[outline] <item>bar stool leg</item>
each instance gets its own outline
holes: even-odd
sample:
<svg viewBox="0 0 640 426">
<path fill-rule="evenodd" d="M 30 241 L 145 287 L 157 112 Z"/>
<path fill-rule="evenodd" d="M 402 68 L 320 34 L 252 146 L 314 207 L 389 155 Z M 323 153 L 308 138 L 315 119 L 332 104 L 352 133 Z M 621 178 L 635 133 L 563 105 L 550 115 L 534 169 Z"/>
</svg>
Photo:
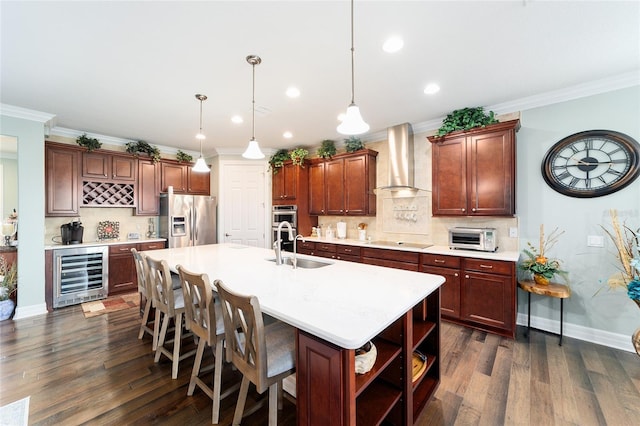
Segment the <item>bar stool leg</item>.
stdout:
<svg viewBox="0 0 640 426">
<path fill-rule="evenodd" d="M 562 346 L 563 328 L 563 298 L 561 298 L 560 301 L 561 305 L 560 320 L 560 331 L 559 346 Z"/>
</svg>

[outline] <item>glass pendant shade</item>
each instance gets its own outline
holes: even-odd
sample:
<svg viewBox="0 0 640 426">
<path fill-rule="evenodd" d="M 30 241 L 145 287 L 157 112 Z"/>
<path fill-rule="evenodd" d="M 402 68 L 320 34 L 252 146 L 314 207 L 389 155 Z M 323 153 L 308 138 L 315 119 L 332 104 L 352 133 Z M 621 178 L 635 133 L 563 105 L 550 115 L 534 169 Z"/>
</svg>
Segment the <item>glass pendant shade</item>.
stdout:
<svg viewBox="0 0 640 426">
<path fill-rule="evenodd" d="M 337 131 L 342 134 L 347 135 L 357 135 L 362 134 L 368 131 L 370 127 L 363 119 L 360 113 L 359 107 L 355 104 L 351 103 L 348 108 L 344 119 L 341 124 L 337 127 Z"/>
<path fill-rule="evenodd" d="M 199 157 L 194 165 L 192 169 L 195 172 L 206 172 L 211 171 L 205 162 L 205 160 L 201 157 Z"/>
<path fill-rule="evenodd" d="M 257 141 L 253 137 L 249 142 L 248 146 L 242 156 L 247 159 L 263 159 L 265 156 L 261 150 Z"/>
</svg>

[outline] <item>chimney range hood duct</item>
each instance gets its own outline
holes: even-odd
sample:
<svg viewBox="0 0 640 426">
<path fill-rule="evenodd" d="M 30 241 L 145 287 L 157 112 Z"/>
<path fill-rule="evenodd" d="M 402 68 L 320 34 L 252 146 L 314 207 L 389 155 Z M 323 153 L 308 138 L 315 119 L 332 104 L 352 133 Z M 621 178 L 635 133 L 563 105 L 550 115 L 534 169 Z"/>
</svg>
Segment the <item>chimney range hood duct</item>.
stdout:
<svg viewBox="0 0 640 426">
<path fill-rule="evenodd" d="M 412 129 L 410 123 L 404 123 L 388 128 L 388 177 L 387 186 L 378 187 L 377 190 L 399 191 L 401 190 L 420 191 L 414 185 L 414 142 Z"/>
</svg>

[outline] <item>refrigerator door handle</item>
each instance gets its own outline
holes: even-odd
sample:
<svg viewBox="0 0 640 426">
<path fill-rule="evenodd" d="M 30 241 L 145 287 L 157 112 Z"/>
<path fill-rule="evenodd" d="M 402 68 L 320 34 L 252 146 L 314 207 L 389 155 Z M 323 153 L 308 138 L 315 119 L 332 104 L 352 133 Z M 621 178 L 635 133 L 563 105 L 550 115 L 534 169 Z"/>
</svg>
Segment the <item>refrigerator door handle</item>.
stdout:
<svg viewBox="0 0 640 426">
<path fill-rule="evenodd" d="M 197 213 L 197 209 L 194 208 L 193 211 L 194 216 L 193 235 L 193 242 L 195 246 L 197 244 L 195 244 L 198 238 L 198 231 L 197 226 L 198 220 Z"/>
</svg>

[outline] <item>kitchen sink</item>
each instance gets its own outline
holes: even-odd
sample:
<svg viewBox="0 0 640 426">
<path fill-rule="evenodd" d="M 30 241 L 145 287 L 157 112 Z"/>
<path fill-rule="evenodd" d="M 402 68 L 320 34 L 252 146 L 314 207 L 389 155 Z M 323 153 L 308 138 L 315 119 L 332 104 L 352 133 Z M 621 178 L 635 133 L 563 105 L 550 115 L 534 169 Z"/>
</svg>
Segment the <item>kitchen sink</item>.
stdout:
<svg viewBox="0 0 640 426">
<path fill-rule="evenodd" d="M 301 258 L 297 258 L 297 263 L 296 261 L 297 268 L 309 269 L 313 269 L 322 267 L 327 266 L 332 264 L 332 262 L 326 262 L 309 259 Z M 293 266 L 293 257 L 282 257 L 283 264 Z M 266 259 L 269 261 L 274 262 L 277 260 L 274 258 L 272 259 Z"/>
</svg>

